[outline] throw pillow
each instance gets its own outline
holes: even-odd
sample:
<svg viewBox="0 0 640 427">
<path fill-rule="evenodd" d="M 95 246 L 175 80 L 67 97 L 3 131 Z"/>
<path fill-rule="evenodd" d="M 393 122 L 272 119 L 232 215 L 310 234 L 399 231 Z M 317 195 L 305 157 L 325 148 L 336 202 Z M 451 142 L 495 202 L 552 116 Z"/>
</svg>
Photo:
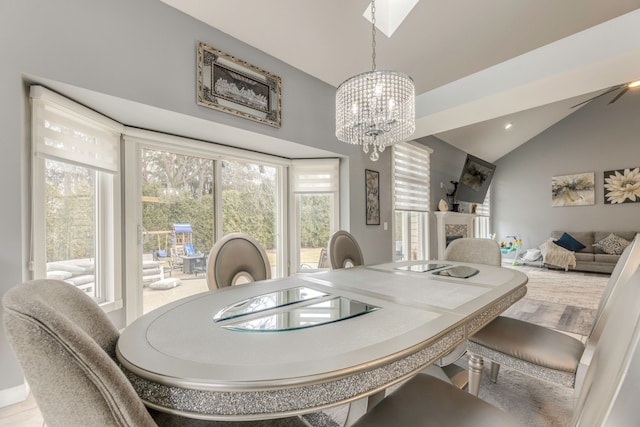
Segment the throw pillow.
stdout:
<svg viewBox="0 0 640 427">
<path fill-rule="evenodd" d="M 148 287 L 155 290 L 164 290 L 173 288 L 178 286 L 181 285 L 181 280 L 176 278 L 165 278 L 152 283 Z"/>
<path fill-rule="evenodd" d="M 542 255 L 540 250 L 538 249 L 528 249 L 524 255 L 523 254 L 522 259 L 525 261 L 531 261 L 529 262 L 537 261 Z"/>
<path fill-rule="evenodd" d="M 571 235 L 565 232 L 560 239 L 554 241 L 555 244 L 564 248 L 568 250 L 576 252 L 587 247 L 578 241 Z"/>
<path fill-rule="evenodd" d="M 620 255 L 626 248 L 631 242 L 630 242 L 623 238 L 612 233 L 605 238 L 594 244 L 593 246 L 599 248 L 607 254 L 616 255 Z"/>
</svg>

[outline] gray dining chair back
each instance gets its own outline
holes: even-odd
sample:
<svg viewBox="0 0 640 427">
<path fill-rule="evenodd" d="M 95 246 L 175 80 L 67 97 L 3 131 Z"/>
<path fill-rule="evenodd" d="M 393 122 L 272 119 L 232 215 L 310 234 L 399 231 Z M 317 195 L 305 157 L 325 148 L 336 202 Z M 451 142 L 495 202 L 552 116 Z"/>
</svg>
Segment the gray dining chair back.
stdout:
<svg viewBox="0 0 640 427">
<path fill-rule="evenodd" d="M 495 240 L 483 238 L 461 238 L 451 241 L 447 247 L 443 256 L 445 260 L 463 262 L 491 265 L 497 266 L 501 266 L 501 254 L 499 246 Z"/>
<path fill-rule="evenodd" d="M 229 425 L 225 423 L 192 418 L 147 409 L 116 361 L 116 349 L 119 333 L 103 310 L 84 292 L 73 285 L 59 280 L 43 279 L 26 282 L 9 289 L 2 298 L 3 321 L 9 343 L 22 367 L 26 379 L 47 427 L 84 427 L 88 426 L 141 427 L 165 426 L 170 427 L 208 427 Z M 242 427 L 302 427 L 308 425 L 297 416 L 270 420 L 248 421 L 242 423 Z"/>
<path fill-rule="evenodd" d="M 346 268 L 363 265 L 364 261 L 363 255 L 359 245 L 353 235 L 343 230 L 339 230 L 331 236 L 328 247 L 328 255 L 330 263 L 332 269 Z"/>
<path fill-rule="evenodd" d="M 637 234 L 629 246 L 623 252 L 615 266 L 607 285 L 604 290 L 595 315 L 592 327 L 585 344 L 576 373 L 576 381 L 574 386 L 578 391 L 582 385 L 586 371 L 591 362 L 595 350 L 598 345 L 604 329 L 608 321 L 610 315 L 615 309 L 612 302 L 612 296 L 618 293 L 625 292 L 618 289 L 624 286 L 628 286 L 630 277 L 635 273 L 637 267 L 640 266 L 640 234 Z"/>
<path fill-rule="evenodd" d="M 450 242 L 446 249 L 443 256 L 444 260 L 497 266 L 501 266 L 501 254 L 499 246 L 495 240 L 483 238 L 459 238 Z M 465 340 L 440 360 L 437 364 L 442 367 L 452 378 L 458 374 L 458 366 L 454 364 L 458 360 L 467 352 L 469 341 Z M 468 376 L 460 384 L 465 387 L 468 382 Z"/>
<path fill-rule="evenodd" d="M 8 340 L 22 368 L 27 381 L 47 426 L 152 426 L 156 425 L 126 377 L 115 362 L 115 348 L 119 333 L 102 309 L 85 293 L 72 285 L 58 280 L 35 280 L 11 288 L 3 297 L 3 320 Z"/>
<path fill-rule="evenodd" d="M 640 384 L 640 269 L 635 269 L 630 279 L 622 280 L 621 285 L 622 292 L 617 290 L 611 295 L 607 304 L 614 309 L 604 308 L 609 314 L 587 370 L 583 383 L 576 400 L 572 425 L 577 426 L 609 426 L 613 427 L 638 425 L 640 418 L 640 407 L 637 403 L 638 388 Z"/>
<path fill-rule="evenodd" d="M 244 233 L 229 233 L 216 242 L 210 252 L 207 263 L 207 282 L 209 289 L 213 290 L 238 284 L 271 279 L 271 266 L 265 251 L 259 243 L 252 237 Z"/>
<path fill-rule="evenodd" d="M 613 295 L 626 292 L 625 287 L 630 286 L 629 279 L 640 264 L 640 235 L 637 235 L 632 242 L 625 250 L 618 261 L 603 293 L 593 326 L 585 344 L 573 337 L 539 325 L 516 319 L 500 316 L 491 322 L 469 339 L 469 391 L 477 395 L 479 390 L 479 380 L 483 367 L 483 359 L 491 360 L 491 380 L 496 383 L 500 365 L 504 365 L 534 377 L 580 390 L 584 377 L 609 317 L 617 309 L 612 305 Z"/>
</svg>

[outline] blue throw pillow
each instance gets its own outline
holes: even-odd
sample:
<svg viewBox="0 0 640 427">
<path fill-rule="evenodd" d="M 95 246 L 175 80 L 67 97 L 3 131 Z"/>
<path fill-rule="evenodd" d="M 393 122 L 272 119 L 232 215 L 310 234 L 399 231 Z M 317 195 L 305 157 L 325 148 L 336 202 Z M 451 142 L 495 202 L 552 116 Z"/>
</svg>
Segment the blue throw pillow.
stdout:
<svg viewBox="0 0 640 427">
<path fill-rule="evenodd" d="M 586 246 L 581 243 L 569 234 L 564 232 L 560 239 L 554 241 L 554 243 L 568 250 L 576 252 L 580 250 L 585 248 Z"/>
</svg>

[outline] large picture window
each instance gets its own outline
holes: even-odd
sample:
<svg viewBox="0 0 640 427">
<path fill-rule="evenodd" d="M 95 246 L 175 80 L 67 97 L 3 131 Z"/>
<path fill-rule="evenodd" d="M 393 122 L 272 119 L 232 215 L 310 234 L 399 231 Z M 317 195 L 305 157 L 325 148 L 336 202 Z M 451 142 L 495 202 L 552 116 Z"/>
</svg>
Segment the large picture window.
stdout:
<svg viewBox="0 0 640 427">
<path fill-rule="evenodd" d="M 32 227 L 32 261 L 34 278 L 53 278 L 66 281 L 87 293 L 108 311 L 121 309 L 126 300 L 123 322 L 129 323 L 145 312 L 189 295 L 207 290 L 206 263 L 211 248 L 224 234 L 243 231 L 258 240 L 267 252 L 274 278 L 304 269 L 307 264 L 314 269 L 327 265 L 322 256 L 330 235 L 338 229 L 339 163 L 338 159 L 294 160 L 124 126 L 42 87 L 34 86 L 31 91 L 33 136 L 32 143 L 33 176 Z"/>
</svg>

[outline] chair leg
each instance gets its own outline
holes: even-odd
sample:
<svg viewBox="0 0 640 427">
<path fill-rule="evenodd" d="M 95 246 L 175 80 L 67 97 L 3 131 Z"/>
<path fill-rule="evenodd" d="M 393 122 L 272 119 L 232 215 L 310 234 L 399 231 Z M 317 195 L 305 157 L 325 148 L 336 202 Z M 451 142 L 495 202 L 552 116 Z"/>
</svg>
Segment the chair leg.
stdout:
<svg viewBox="0 0 640 427">
<path fill-rule="evenodd" d="M 482 357 L 472 353 L 469 353 L 469 358 L 468 362 L 469 370 L 469 377 L 468 392 L 475 396 L 478 396 L 479 392 L 481 378 L 484 365 L 484 362 Z"/>
<path fill-rule="evenodd" d="M 383 400 L 386 390 L 383 390 L 372 395 L 354 401 L 349 404 L 349 408 L 345 422 L 343 427 L 349 427 L 363 415 Z"/>
<path fill-rule="evenodd" d="M 500 364 L 497 363 L 492 361 L 491 364 L 490 378 L 491 382 L 496 383 L 497 383 L 497 380 L 500 367 Z"/>
</svg>

